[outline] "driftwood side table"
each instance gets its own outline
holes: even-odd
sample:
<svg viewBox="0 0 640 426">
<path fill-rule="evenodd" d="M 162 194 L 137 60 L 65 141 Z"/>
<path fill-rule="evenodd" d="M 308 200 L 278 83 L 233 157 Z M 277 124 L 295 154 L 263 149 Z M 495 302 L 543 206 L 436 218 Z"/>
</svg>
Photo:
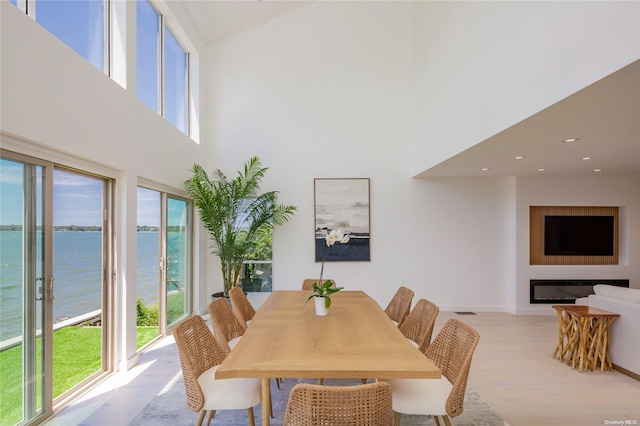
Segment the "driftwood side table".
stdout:
<svg viewBox="0 0 640 426">
<path fill-rule="evenodd" d="M 614 320 L 620 316 L 618 314 L 587 306 L 575 305 L 551 305 L 557 311 L 559 328 L 558 337 L 558 344 L 552 356 L 562 361 L 567 355 L 567 364 L 581 372 L 587 369 L 593 371 L 600 364 L 601 371 L 612 370 L 611 361 L 609 355 L 609 329 Z"/>
</svg>

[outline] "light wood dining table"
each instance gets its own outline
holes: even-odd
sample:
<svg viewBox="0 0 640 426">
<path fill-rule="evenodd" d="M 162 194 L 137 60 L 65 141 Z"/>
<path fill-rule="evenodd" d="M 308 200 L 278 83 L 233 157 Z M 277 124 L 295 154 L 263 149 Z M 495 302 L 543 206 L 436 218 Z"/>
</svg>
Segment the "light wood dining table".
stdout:
<svg viewBox="0 0 640 426">
<path fill-rule="evenodd" d="M 216 378 L 260 378 L 262 382 L 262 425 L 269 425 L 270 413 L 270 378 L 376 378 L 380 379 L 403 378 L 441 378 L 441 371 L 419 351 L 411 345 L 378 304 L 363 291 L 341 291 L 332 295 L 332 303 L 327 316 L 316 316 L 313 299 L 303 308 L 310 291 L 293 290 L 289 291 L 273 291 L 256 313 L 244 335 L 216 371 Z"/>
</svg>

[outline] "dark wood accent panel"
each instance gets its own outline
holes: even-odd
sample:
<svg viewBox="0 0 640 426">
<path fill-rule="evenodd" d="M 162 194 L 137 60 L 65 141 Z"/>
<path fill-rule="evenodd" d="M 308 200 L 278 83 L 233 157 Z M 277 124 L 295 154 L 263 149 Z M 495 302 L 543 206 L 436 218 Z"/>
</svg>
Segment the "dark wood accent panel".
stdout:
<svg viewBox="0 0 640 426">
<path fill-rule="evenodd" d="M 530 206 L 530 265 L 613 265 L 618 264 L 618 207 L 597 207 L 575 206 Z M 544 217 L 548 215 L 569 216 L 614 216 L 614 252 L 612 256 L 544 256 Z"/>
</svg>

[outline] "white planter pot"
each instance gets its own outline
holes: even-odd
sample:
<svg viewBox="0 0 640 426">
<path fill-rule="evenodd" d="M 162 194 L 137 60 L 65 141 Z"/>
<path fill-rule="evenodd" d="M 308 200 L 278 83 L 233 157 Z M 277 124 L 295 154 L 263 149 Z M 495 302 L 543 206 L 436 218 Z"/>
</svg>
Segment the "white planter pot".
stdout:
<svg viewBox="0 0 640 426">
<path fill-rule="evenodd" d="M 323 297 L 314 297 L 316 315 L 321 316 L 325 316 L 328 314 L 328 310 L 325 305 L 325 298 Z"/>
</svg>

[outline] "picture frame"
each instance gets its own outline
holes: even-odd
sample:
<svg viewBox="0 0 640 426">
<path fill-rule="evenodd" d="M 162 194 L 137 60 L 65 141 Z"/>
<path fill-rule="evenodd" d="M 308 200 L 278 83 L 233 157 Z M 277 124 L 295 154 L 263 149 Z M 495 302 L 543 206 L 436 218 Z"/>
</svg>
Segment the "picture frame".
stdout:
<svg viewBox="0 0 640 426">
<path fill-rule="evenodd" d="M 315 248 L 315 262 L 321 262 L 324 254 L 324 261 L 370 261 L 370 178 L 314 178 Z M 335 229 L 339 229 L 350 236 L 349 242 L 345 244 L 337 243 L 326 249 L 325 235 Z"/>
</svg>

